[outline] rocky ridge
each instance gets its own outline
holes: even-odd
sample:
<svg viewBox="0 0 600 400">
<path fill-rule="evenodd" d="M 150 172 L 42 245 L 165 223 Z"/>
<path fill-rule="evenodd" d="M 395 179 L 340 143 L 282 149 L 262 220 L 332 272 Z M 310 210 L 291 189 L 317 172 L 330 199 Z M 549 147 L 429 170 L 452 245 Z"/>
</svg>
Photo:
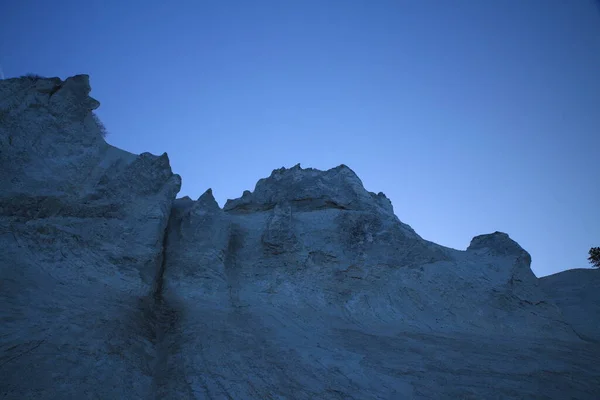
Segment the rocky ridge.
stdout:
<svg viewBox="0 0 600 400">
<path fill-rule="evenodd" d="M 531 256 L 504 232 L 476 236 L 464 252 L 423 240 L 412 228 L 398 219 L 387 196 L 366 191 L 357 175 L 345 165 L 325 171 L 299 167 L 281 168 L 220 208 L 210 189 L 197 200 L 175 198 L 182 180 L 170 170 L 168 156 L 134 155 L 106 144 L 91 113 L 100 103 L 91 97 L 88 76 L 80 75 L 65 80 L 28 78 L 0 80 L 0 244 L 0 319 L 0 393 L 6 398 L 317 399 L 484 398 L 594 398 L 600 387 L 598 325 L 588 319 L 598 313 L 589 300 L 598 271 L 586 271 L 585 279 L 575 270 L 538 280 L 530 269 Z"/>
</svg>

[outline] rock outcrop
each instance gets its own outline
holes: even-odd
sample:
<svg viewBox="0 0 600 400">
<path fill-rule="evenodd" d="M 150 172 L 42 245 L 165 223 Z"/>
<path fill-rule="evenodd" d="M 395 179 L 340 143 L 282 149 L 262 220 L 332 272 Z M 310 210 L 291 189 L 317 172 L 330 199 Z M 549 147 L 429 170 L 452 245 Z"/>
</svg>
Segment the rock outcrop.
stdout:
<svg viewBox="0 0 600 400">
<path fill-rule="evenodd" d="M 103 140 L 91 112 L 100 104 L 89 96 L 90 88 L 87 76 L 81 75 L 65 80 L 28 78 L 0 80 L 0 261 L 0 394 L 9 399 L 44 398 L 151 398 L 155 359 L 154 292 L 163 257 L 163 240 L 173 201 L 180 187 L 180 177 L 172 174 L 166 154 L 158 157 L 146 153 L 136 156 L 109 145 Z"/>
<path fill-rule="evenodd" d="M 19 78 L 0 81 L 0 212 L 0 300 L 0 393 L 4 398 L 259 399 L 581 398 L 594 399 L 600 387 L 598 326 L 585 320 L 598 311 L 579 295 L 593 293 L 593 280 L 576 276 L 537 279 L 530 269 L 531 256 L 506 234 L 499 232 L 475 237 L 466 251 L 453 250 L 425 240 L 397 217 L 387 196 L 366 191 L 357 175 L 344 165 L 325 171 L 299 167 L 279 169 L 221 209 L 209 189 L 196 201 L 187 197 L 175 200 L 181 179 L 171 172 L 167 156 L 134 155 L 105 144 L 91 111 L 100 104 L 89 96 L 88 77 L 81 75 L 66 80 Z"/>
</svg>

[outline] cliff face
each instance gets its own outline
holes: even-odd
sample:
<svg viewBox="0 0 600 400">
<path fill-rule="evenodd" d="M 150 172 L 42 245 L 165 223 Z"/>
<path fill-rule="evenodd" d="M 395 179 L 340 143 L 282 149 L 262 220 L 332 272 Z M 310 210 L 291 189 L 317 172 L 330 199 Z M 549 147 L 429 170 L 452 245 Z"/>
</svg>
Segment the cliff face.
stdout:
<svg viewBox="0 0 600 400">
<path fill-rule="evenodd" d="M 100 104 L 89 96 L 90 88 L 87 76 L 81 75 L 63 81 L 56 79 L 18 79 L 0 80 L 0 246 L 0 308 L 1 394 L 8 398 L 138 398 L 150 396 L 155 357 L 155 330 L 152 315 L 152 293 L 161 264 L 163 238 L 173 201 L 180 186 L 180 177 L 172 174 L 166 154 L 156 157 L 147 153 L 137 156 L 105 144 L 90 112 Z"/>
<path fill-rule="evenodd" d="M 399 221 L 385 195 L 366 192 L 357 176 L 345 165 L 325 172 L 297 167 L 275 170 L 270 177 L 259 181 L 253 193 L 248 191 L 239 199 L 228 201 L 221 210 L 209 190 L 195 202 L 188 198 L 176 200 L 169 226 L 163 289 L 164 300 L 178 317 L 161 345 L 170 350 L 165 375 L 174 379 L 165 380 L 161 398 L 183 387 L 188 389 L 180 396 L 193 398 L 194 389 L 225 398 L 344 398 L 367 399 L 423 398 L 560 397 L 570 390 L 592 398 L 579 384 L 551 378 L 547 371 L 562 373 L 561 363 L 575 363 L 568 368 L 590 369 L 591 356 L 555 305 L 547 299 L 530 269 L 530 255 L 504 233 L 476 236 L 466 251 L 452 250 L 423 240 L 408 226 Z M 571 360 L 562 356 L 564 351 L 574 352 Z M 186 385 L 180 377 L 195 377 Z M 596 367 L 591 380 L 599 381 Z"/>
<path fill-rule="evenodd" d="M 269 305 L 273 307 L 311 310 L 371 329 L 381 328 L 389 332 L 412 330 L 424 331 L 486 333 L 571 339 L 575 336 L 558 311 L 546 301 L 530 268 L 530 255 L 502 232 L 475 237 L 466 252 L 449 249 L 424 240 L 394 215 L 390 202 L 384 194 L 367 193 L 358 177 L 347 166 L 321 171 L 296 167 L 274 171 L 269 178 L 260 180 L 253 192 L 246 191 L 241 198 L 228 201 L 221 211 L 209 190 L 197 201 L 177 200 L 178 207 L 171 220 L 164 288 L 179 301 L 190 296 L 195 304 L 222 310 Z"/>
<path fill-rule="evenodd" d="M 0 392 L 5 398 L 324 399 L 472 398 L 594 398 L 600 385 L 599 351 L 594 332 L 581 327 L 587 309 L 550 292 L 562 282 L 539 281 L 530 270 L 530 255 L 504 233 L 476 236 L 466 251 L 451 250 L 425 240 L 397 218 L 386 195 L 367 192 L 354 172 L 344 165 L 325 171 L 297 167 L 279 169 L 221 209 L 209 190 L 196 201 L 186 198 L 174 200 L 181 180 L 171 172 L 167 156 L 134 155 L 105 144 L 91 112 L 100 104 L 91 97 L 87 75 L 66 79 L 13 79 L 0 81 L 0 248 L 0 280 Z M 576 284 L 568 296 L 578 296 Z"/>
</svg>

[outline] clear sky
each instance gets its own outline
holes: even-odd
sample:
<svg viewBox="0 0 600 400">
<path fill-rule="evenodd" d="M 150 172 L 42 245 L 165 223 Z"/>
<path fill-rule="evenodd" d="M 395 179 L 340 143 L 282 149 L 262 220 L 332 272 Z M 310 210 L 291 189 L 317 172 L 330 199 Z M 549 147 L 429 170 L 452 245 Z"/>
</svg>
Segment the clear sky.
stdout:
<svg viewBox="0 0 600 400">
<path fill-rule="evenodd" d="M 3 1 L 0 10 L 0 61 L 6 78 L 31 73 L 64 78 L 81 72 L 91 75 L 92 95 L 102 103 L 98 113 L 110 132 L 107 141 L 130 152 L 168 152 L 173 170 L 184 178 L 181 195 L 197 198 L 210 186 L 221 206 L 227 198 L 236 198 L 277 167 L 303 166 L 327 169 L 343 163 L 354 169 L 369 191 L 383 191 L 392 201 L 397 215 L 427 240 L 464 250 L 473 236 L 498 230 L 506 232 L 532 254 L 532 268 L 538 277 L 569 268 L 588 267 L 587 250 L 600 244 L 600 7 L 592 0 L 405 0 L 139 1 L 21 1 Z"/>
</svg>

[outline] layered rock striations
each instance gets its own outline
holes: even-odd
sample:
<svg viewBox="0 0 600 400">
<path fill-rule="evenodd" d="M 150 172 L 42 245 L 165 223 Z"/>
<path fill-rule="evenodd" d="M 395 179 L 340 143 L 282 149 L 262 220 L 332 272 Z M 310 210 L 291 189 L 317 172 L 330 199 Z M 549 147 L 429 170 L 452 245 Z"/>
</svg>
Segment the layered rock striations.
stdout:
<svg viewBox="0 0 600 400">
<path fill-rule="evenodd" d="M 171 172 L 167 156 L 133 155 L 106 144 L 91 113 L 100 104 L 89 96 L 88 76 L 80 75 L 66 80 L 21 78 L 0 81 L 0 244 L 4 250 L 0 255 L 0 392 L 5 398 L 266 399 L 596 398 L 600 385 L 598 326 L 586 321 L 598 311 L 587 303 L 595 281 L 572 274 L 537 279 L 530 269 L 531 256 L 503 232 L 474 237 L 466 251 L 453 250 L 425 240 L 398 218 L 387 196 L 366 191 L 357 175 L 344 165 L 325 171 L 282 167 L 221 208 L 209 188 L 199 199 L 175 198 L 181 179 Z"/>
</svg>

